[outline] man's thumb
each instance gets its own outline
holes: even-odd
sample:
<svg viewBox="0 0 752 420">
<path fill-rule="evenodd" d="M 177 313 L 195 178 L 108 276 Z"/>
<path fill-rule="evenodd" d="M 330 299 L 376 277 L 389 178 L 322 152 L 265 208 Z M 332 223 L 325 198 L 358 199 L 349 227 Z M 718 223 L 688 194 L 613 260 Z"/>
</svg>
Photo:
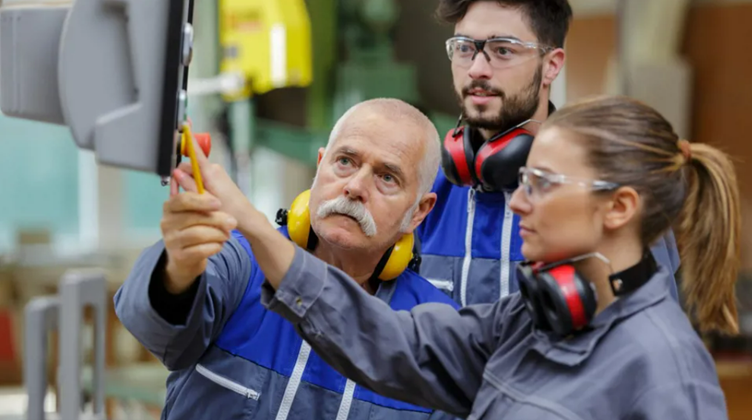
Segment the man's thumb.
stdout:
<svg viewBox="0 0 752 420">
<path fill-rule="evenodd" d="M 180 169 L 175 169 L 173 172 L 173 176 L 181 187 L 186 191 L 198 193 L 198 189 L 195 180 L 189 175 L 185 172 Z"/>
</svg>

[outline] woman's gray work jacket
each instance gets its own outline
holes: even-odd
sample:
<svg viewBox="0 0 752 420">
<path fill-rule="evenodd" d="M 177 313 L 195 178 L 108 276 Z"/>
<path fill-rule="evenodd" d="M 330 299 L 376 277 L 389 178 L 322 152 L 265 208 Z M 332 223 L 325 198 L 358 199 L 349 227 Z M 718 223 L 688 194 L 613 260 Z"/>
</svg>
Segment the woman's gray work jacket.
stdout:
<svg viewBox="0 0 752 420">
<path fill-rule="evenodd" d="M 537 420 L 589 420 L 644 419 L 727 420 L 727 410 L 713 360 L 678 304 L 669 294 L 671 278 L 663 267 L 640 289 L 617 300 L 596 316 L 589 331 L 562 339 L 536 329 L 518 293 L 491 304 L 471 305 L 459 310 L 444 304 L 421 304 L 408 311 L 395 311 L 382 301 L 368 294 L 344 273 L 297 247 L 294 260 L 276 293 L 267 282 L 261 295 L 264 304 L 296 325 L 299 333 L 324 360 L 345 376 L 382 395 L 472 419 Z"/>
</svg>

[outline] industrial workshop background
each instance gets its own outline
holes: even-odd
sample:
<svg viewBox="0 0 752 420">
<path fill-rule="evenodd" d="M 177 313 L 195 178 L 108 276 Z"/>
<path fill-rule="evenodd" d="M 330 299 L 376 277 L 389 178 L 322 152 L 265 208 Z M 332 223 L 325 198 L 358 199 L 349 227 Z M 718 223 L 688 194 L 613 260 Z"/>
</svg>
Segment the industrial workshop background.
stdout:
<svg viewBox="0 0 752 420">
<path fill-rule="evenodd" d="M 433 18 L 437 0 L 200 0 L 195 3 L 195 52 L 190 72 L 188 113 L 197 129 L 213 133 L 212 160 L 224 164 L 244 191 L 270 219 L 312 183 L 317 148 L 325 143 L 329 129 L 348 106 L 371 97 L 397 97 L 421 107 L 444 133 L 455 124 L 458 110 L 443 42 L 453 31 Z M 162 206 L 168 192 L 156 175 L 99 166 L 90 152 L 77 149 L 66 127 L 9 118 L 0 114 L 0 327 L 0 416 L 23 414 L 26 399 L 22 379 L 24 307 L 34 297 L 54 293 L 62 275 L 71 268 L 105 269 L 108 285 L 108 311 L 105 348 L 107 409 L 111 418 L 157 417 L 164 399 L 166 370 L 134 340 L 115 318 L 110 298 L 125 278 L 138 252 L 158 238 Z M 553 102 L 558 105 L 597 93 L 625 93 L 653 105 L 670 119 L 679 134 L 692 141 L 712 143 L 735 156 L 744 201 L 743 268 L 738 288 L 743 336 L 729 340 L 709 335 L 705 340 L 714 354 L 733 420 L 752 419 L 752 214 L 752 83 L 752 57 L 749 53 L 752 0 L 571 0 L 575 15 L 566 44 L 567 64 L 554 89 Z M 49 383 L 55 384 L 55 355 L 50 350 Z M 55 410 L 54 388 L 51 384 L 47 409 Z M 90 335 L 84 334 L 84 347 L 91 349 Z M 4 0 L 5 5 L 24 1 Z"/>
</svg>

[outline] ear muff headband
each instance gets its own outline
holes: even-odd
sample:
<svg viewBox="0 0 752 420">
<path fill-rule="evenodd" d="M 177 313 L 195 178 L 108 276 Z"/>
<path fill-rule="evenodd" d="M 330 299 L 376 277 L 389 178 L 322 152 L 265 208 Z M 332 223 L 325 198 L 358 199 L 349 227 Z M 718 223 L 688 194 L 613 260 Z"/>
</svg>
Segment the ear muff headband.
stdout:
<svg viewBox="0 0 752 420">
<path fill-rule="evenodd" d="M 289 236 L 291 240 L 299 246 L 310 250 L 315 247 L 316 237 L 311 228 L 311 223 L 309 207 L 310 195 L 310 190 L 306 190 L 297 196 L 291 205 L 290 209 L 287 213 L 286 222 Z M 379 265 L 384 267 L 378 273 L 378 280 L 387 281 L 395 279 L 407 269 L 413 257 L 414 235 L 411 233 L 402 236 L 392 248 L 386 252 Z"/>
</svg>

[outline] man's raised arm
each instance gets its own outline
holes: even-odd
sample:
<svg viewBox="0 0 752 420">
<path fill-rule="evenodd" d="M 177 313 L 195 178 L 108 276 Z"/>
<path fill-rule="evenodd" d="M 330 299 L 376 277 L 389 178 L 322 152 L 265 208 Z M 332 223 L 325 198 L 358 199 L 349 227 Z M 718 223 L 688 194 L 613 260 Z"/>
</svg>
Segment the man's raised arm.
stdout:
<svg viewBox="0 0 752 420">
<path fill-rule="evenodd" d="M 227 215 L 215 210 L 220 204 L 213 204 L 211 195 L 186 194 L 174 194 L 166 204 L 162 225 L 164 239 L 144 251 L 139 257 L 132 271 L 114 297 L 116 314 L 126 328 L 170 370 L 178 370 L 194 364 L 208 347 L 239 303 L 250 277 L 251 265 L 250 257 L 230 232 L 236 223 Z"/>
</svg>

